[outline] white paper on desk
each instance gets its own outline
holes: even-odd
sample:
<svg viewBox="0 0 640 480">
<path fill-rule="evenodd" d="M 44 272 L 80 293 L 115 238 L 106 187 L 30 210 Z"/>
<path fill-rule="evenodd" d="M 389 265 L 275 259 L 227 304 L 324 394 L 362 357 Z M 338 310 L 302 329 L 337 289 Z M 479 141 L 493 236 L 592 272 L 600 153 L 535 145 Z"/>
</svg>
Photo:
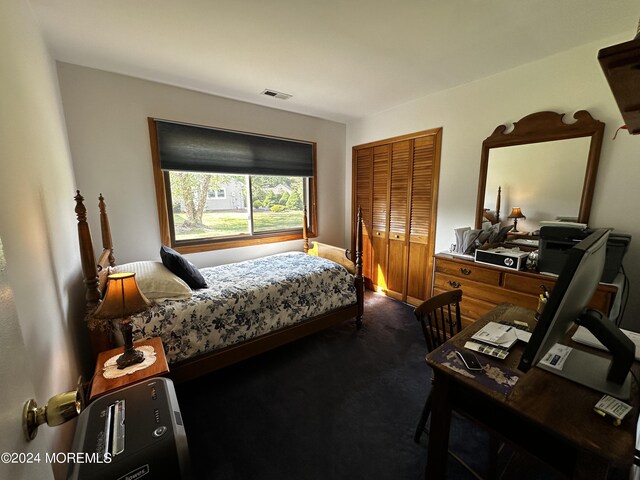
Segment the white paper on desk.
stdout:
<svg viewBox="0 0 640 480">
<path fill-rule="evenodd" d="M 571 338 L 575 341 L 592 347 L 607 351 L 608 350 L 589 330 L 582 326 L 579 326 L 574 334 Z M 635 346 L 635 356 L 636 360 L 640 360 L 640 334 L 638 333 L 623 329 L 620 329 L 624 335 L 631 339 Z"/>
<path fill-rule="evenodd" d="M 558 370 L 562 370 L 565 363 L 569 355 L 573 349 L 570 347 L 557 343 L 543 356 L 543 357 L 539 362 L 545 365 Z"/>
<path fill-rule="evenodd" d="M 516 332 L 517 329 L 511 326 L 501 324 L 494 322 L 489 322 L 471 337 L 473 339 L 493 345 L 500 346 L 504 348 L 510 348 L 518 339 Z"/>
<path fill-rule="evenodd" d="M 516 329 L 516 335 L 517 339 L 526 343 L 528 343 L 531 337 L 532 333 L 530 332 L 519 329 Z"/>
</svg>

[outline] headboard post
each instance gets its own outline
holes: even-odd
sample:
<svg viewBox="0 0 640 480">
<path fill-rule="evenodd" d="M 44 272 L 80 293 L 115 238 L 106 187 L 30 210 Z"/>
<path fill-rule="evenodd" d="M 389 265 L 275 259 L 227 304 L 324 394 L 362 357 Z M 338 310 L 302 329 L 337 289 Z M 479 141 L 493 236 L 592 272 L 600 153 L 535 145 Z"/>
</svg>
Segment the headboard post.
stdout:
<svg viewBox="0 0 640 480">
<path fill-rule="evenodd" d="M 85 296 L 87 312 L 93 311 L 101 300 L 101 295 L 99 289 L 99 282 L 97 269 L 90 231 L 87 221 L 87 211 L 83 202 L 84 198 L 78 190 L 74 198 L 76 202 L 75 212 L 77 217 L 78 222 L 77 226 L 83 277 L 86 290 Z"/>
<path fill-rule="evenodd" d="M 115 259 L 113 253 L 113 244 L 110 230 L 110 226 L 106 209 L 106 204 L 103 196 L 100 192 L 99 197 L 99 205 L 102 239 L 103 251 L 109 251 L 108 260 L 110 266 L 113 267 L 115 266 Z"/>
<path fill-rule="evenodd" d="M 75 197 L 76 205 L 75 210 L 78 222 L 77 226 L 83 278 L 86 291 L 85 295 L 86 309 L 86 320 L 88 321 L 92 313 L 97 307 L 100 302 L 102 297 L 99 286 L 99 282 L 98 271 L 94 253 L 91 235 L 87 219 L 87 211 L 83 202 L 84 200 L 78 189 Z M 99 352 L 112 348 L 110 336 L 108 332 L 99 328 L 89 328 L 89 338 L 92 352 L 95 358 Z"/>
<path fill-rule="evenodd" d="M 500 224 L 500 218 L 501 198 L 501 186 L 499 186 L 498 189 L 497 197 L 496 202 L 496 223 Z"/>
<path fill-rule="evenodd" d="M 308 223 L 306 204 L 303 208 L 303 237 L 304 243 L 303 247 L 304 253 L 308 253 L 309 249 L 309 244 L 307 228 L 307 221 Z"/>
</svg>

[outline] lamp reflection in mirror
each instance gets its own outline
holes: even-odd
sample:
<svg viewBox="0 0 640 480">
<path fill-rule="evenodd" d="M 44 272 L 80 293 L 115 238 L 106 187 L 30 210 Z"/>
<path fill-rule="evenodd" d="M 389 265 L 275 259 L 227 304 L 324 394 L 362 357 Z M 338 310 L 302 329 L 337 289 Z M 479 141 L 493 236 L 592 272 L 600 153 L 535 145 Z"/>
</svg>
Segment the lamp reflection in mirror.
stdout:
<svg viewBox="0 0 640 480">
<path fill-rule="evenodd" d="M 512 232 L 516 233 L 518 232 L 517 227 L 517 225 L 518 219 L 522 218 L 526 219 L 526 217 L 522 212 L 520 207 L 513 207 L 510 214 L 509 214 L 508 218 L 513 218 L 514 222 Z"/>
<path fill-rule="evenodd" d="M 116 361 L 118 368 L 122 369 L 143 361 L 144 355 L 141 351 L 134 349 L 132 337 L 132 321 L 130 317 L 135 314 L 143 312 L 149 308 L 150 302 L 139 289 L 135 277 L 135 273 L 129 272 L 109 275 L 104 298 L 102 302 L 93 314 L 93 318 L 108 320 L 118 319 L 124 340 L 124 352 Z"/>
</svg>

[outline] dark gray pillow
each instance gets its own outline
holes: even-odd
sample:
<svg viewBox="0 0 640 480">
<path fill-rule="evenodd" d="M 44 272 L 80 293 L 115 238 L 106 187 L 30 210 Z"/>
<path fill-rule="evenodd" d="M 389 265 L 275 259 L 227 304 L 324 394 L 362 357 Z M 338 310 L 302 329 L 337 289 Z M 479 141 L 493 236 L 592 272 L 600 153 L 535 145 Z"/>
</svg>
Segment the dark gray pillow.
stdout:
<svg viewBox="0 0 640 480">
<path fill-rule="evenodd" d="M 160 252 L 160 256 L 165 267 L 188 284 L 190 288 L 197 289 L 206 288 L 207 286 L 206 282 L 196 266 L 194 265 L 179 253 L 169 247 L 162 245 Z"/>
</svg>

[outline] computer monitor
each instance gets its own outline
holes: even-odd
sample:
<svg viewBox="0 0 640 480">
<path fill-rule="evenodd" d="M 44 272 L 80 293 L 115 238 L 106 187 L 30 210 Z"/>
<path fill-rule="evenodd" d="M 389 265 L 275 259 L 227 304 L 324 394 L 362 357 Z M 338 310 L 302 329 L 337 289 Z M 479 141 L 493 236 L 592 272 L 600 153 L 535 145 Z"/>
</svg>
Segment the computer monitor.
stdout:
<svg viewBox="0 0 640 480">
<path fill-rule="evenodd" d="M 607 242 L 609 233 L 608 229 L 598 229 L 567 251 L 566 263 L 561 271 L 541 316 L 522 357 L 518 369 L 527 372 L 531 366 L 537 366 L 568 379 L 622 399 L 628 399 L 630 395 L 630 378 L 629 371 L 635 357 L 635 345 L 607 317 L 594 310 L 586 310 L 598 286 L 604 267 Z M 584 326 L 602 343 L 608 348 L 612 356 L 612 360 L 574 348 L 568 356 L 561 370 L 539 363 L 542 358 L 555 344 L 560 342 L 574 322 Z"/>
</svg>

